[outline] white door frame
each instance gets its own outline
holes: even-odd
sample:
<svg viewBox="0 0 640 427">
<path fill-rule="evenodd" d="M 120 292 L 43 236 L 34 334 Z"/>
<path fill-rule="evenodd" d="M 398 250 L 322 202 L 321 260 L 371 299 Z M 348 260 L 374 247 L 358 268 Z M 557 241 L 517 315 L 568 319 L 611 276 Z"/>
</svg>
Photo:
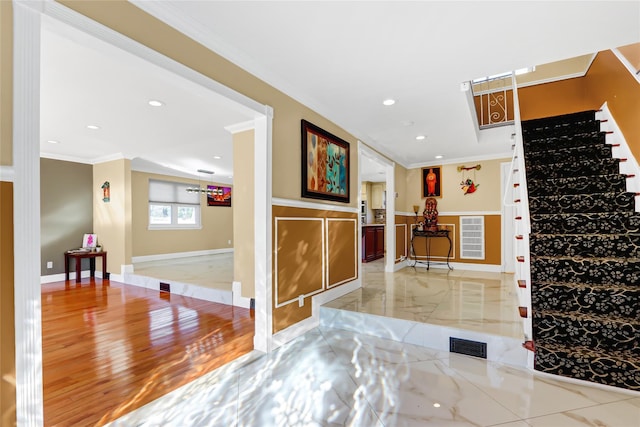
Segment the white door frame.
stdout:
<svg viewBox="0 0 640 427">
<path fill-rule="evenodd" d="M 270 351 L 272 339 L 271 316 L 271 200 L 272 189 L 271 160 L 272 122 L 273 112 L 271 107 L 259 103 L 70 9 L 56 2 L 36 2 L 13 0 L 14 49 L 13 78 L 14 116 L 13 131 L 14 209 L 14 266 L 16 373 L 16 413 L 18 426 L 43 426 L 42 367 L 41 287 L 39 274 L 40 255 L 40 33 L 42 16 L 48 16 L 143 58 L 232 100 L 254 112 L 256 141 L 255 150 L 255 235 L 256 309 L 254 347 L 262 351 Z"/>
<path fill-rule="evenodd" d="M 395 223 L 395 163 L 376 152 L 361 141 L 358 141 L 358 164 L 362 165 L 363 158 L 366 157 L 381 165 L 385 171 L 386 193 L 386 213 L 385 236 L 386 251 L 385 260 L 385 272 L 395 272 L 395 235 L 396 237 Z M 358 207 L 360 207 L 361 198 L 360 195 L 360 190 L 362 183 L 359 165 L 358 180 Z M 362 242 L 362 228 L 360 225 L 359 242 Z M 362 261 L 361 244 L 359 244 L 360 248 L 359 254 L 360 260 L 360 266 Z"/>
</svg>

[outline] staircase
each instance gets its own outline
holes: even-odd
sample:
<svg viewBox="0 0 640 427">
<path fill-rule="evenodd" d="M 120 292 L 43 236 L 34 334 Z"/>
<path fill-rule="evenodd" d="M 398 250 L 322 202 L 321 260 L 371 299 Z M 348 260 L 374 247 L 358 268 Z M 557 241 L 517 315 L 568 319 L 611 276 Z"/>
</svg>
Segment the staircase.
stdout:
<svg viewBox="0 0 640 427">
<path fill-rule="evenodd" d="M 612 158 L 611 146 L 607 144 L 594 110 L 522 122 L 531 229 L 530 243 L 533 338 L 535 350 L 535 370 L 632 390 L 640 391 L 640 214 L 635 212 L 635 193 L 626 192 L 626 176 L 619 173 L 619 159 Z"/>
</svg>

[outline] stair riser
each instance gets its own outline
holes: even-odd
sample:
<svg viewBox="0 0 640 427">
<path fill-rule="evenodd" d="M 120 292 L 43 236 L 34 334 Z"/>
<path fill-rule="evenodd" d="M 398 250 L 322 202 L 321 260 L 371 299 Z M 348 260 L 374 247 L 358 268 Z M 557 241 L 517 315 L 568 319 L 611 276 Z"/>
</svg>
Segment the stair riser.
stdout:
<svg viewBox="0 0 640 427">
<path fill-rule="evenodd" d="M 540 151 L 527 153 L 527 161 L 533 164 L 540 164 L 578 162 L 586 160 L 597 160 L 605 158 L 612 158 L 611 145 L 589 145 L 587 146 L 577 147 L 570 149 L 559 149 L 544 151 Z"/>
<path fill-rule="evenodd" d="M 630 360 L 621 360 L 616 358 L 599 356 L 597 358 L 589 359 L 571 354 L 571 350 L 550 352 L 537 344 L 535 358 L 535 369 L 542 372 L 588 381 L 626 389 L 640 391 L 640 365 L 636 365 Z"/>
<path fill-rule="evenodd" d="M 640 262 L 623 260 L 597 260 L 584 259 L 580 260 L 544 258 L 531 257 L 531 277 L 532 281 L 547 283 L 554 282 L 565 282 L 588 284 L 603 284 L 634 286 L 640 286 Z"/>
<path fill-rule="evenodd" d="M 534 152 L 578 147 L 588 145 L 598 145 L 606 143 L 606 134 L 603 132 L 596 132 L 577 135 L 569 135 L 552 138 L 530 139 L 524 142 L 524 150 L 526 154 Z"/>
<path fill-rule="evenodd" d="M 634 212 L 635 206 L 635 194 L 631 193 L 605 194 L 600 193 L 598 194 L 576 195 L 550 196 L 548 197 L 531 197 L 529 200 L 529 209 L 531 214 L 564 213 L 580 213 L 613 212 Z"/>
<path fill-rule="evenodd" d="M 530 235 L 530 252 L 532 256 L 582 257 L 587 257 L 610 258 L 616 257 L 625 258 L 640 258 L 640 234 L 628 235 L 536 235 Z"/>
<path fill-rule="evenodd" d="M 626 180 L 625 176 L 618 174 L 613 175 L 603 175 L 595 177 L 562 178 L 546 180 L 532 180 L 527 182 L 527 186 L 529 197 L 560 195 L 567 195 L 588 194 L 612 192 L 621 193 L 626 191 Z"/>
<path fill-rule="evenodd" d="M 609 321 L 602 321 L 586 317 L 576 317 L 553 315 L 542 313 L 535 313 L 533 321 L 534 329 L 534 340 L 542 340 L 570 346 L 584 346 L 596 351 L 603 350 L 626 351 L 636 352 L 640 358 L 640 324 L 624 323 Z"/>
<path fill-rule="evenodd" d="M 526 163 L 526 171 L 527 181 L 532 180 L 542 180 L 556 178 L 564 178 L 584 176 L 590 176 L 614 174 L 619 173 L 619 159 L 603 159 L 596 168 L 592 162 L 586 161 L 574 163 L 560 163 L 536 165 Z"/>
<path fill-rule="evenodd" d="M 542 284 L 532 283 L 532 304 L 537 310 L 548 311 L 560 311 L 568 313 L 622 317 L 633 319 L 640 319 L 640 304 L 636 303 L 640 300 L 640 288 L 618 289 L 585 286 L 580 288 L 565 286 L 558 284 Z"/>
<path fill-rule="evenodd" d="M 546 234 L 593 234 L 598 233 L 605 234 L 628 233 L 636 233 L 640 232 L 640 214 L 622 215 L 578 214 L 572 215 L 532 215 L 531 220 L 531 228 L 533 233 Z"/>
</svg>

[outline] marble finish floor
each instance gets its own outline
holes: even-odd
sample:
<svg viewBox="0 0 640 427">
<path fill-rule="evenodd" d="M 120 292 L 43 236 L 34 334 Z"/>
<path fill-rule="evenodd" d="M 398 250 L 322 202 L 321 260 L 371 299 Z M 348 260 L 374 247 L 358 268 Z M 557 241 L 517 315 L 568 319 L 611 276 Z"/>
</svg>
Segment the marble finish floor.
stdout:
<svg viewBox="0 0 640 427">
<path fill-rule="evenodd" d="M 177 281 L 183 283 L 195 285 L 205 288 L 228 291 L 232 291 L 233 273 L 233 253 L 223 253 L 221 254 L 198 256 L 155 261 L 140 262 L 134 263 L 134 275 L 149 277 L 156 279 L 167 281 Z"/>
<path fill-rule="evenodd" d="M 113 422 L 111 426 L 362 426 L 366 427 L 431 426 L 573 427 L 578 426 L 637 427 L 640 423 L 640 395 L 560 381 L 545 375 L 488 361 L 331 328 L 317 328 L 269 354 L 252 352 Z"/>
<path fill-rule="evenodd" d="M 518 339 L 523 339 L 523 325 L 518 313 L 518 303 L 513 274 L 432 268 L 428 271 L 424 268 L 406 268 L 394 273 L 384 273 L 384 260 L 363 264 L 363 287 L 322 306 L 325 307 L 400 319 L 479 332 Z"/>
</svg>

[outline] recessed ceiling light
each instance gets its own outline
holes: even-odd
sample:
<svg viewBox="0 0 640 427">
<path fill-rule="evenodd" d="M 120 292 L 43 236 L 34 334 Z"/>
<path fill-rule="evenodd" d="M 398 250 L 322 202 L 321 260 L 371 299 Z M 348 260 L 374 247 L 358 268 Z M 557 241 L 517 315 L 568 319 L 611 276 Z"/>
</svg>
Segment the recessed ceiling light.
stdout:
<svg viewBox="0 0 640 427">
<path fill-rule="evenodd" d="M 149 100 L 148 103 L 151 106 L 156 107 L 160 107 L 164 105 L 165 104 L 161 101 L 157 100 Z"/>
<path fill-rule="evenodd" d="M 216 159 L 220 159 L 223 157 L 216 155 L 214 155 L 213 158 Z"/>
<path fill-rule="evenodd" d="M 418 140 L 422 140 L 426 139 L 426 136 L 424 135 L 419 135 L 414 139 Z"/>
<path fill-rule="evenodd" d="M 394 105 L 396 101 L 392 99 L 387 99 L 383 101 L 383 103 L 385 106 L 389 106 Z"/>
<path fill-rule="evenodd" d="M 46 142 L 53 144 L 57 144 L 60 142 L 56 140 L 49 140 Z"/>
<path fill-rule="evenodd" d="M 437 155 L 436 154 L 435 159 L 441 159 L 445 156 L 441 155 Z"/>
<path fill-rule="evenodd" d="M 100 127 L 96 125 L 87 125 L 87 128 L 91 130 L 96 130 L 100 129 Z"/>
<path fill-rule="evenodd" d="M 434 403 L 433 406 L 433 407 L 438 408 L 442 406 L 438 403 Z"/>
</svg>

